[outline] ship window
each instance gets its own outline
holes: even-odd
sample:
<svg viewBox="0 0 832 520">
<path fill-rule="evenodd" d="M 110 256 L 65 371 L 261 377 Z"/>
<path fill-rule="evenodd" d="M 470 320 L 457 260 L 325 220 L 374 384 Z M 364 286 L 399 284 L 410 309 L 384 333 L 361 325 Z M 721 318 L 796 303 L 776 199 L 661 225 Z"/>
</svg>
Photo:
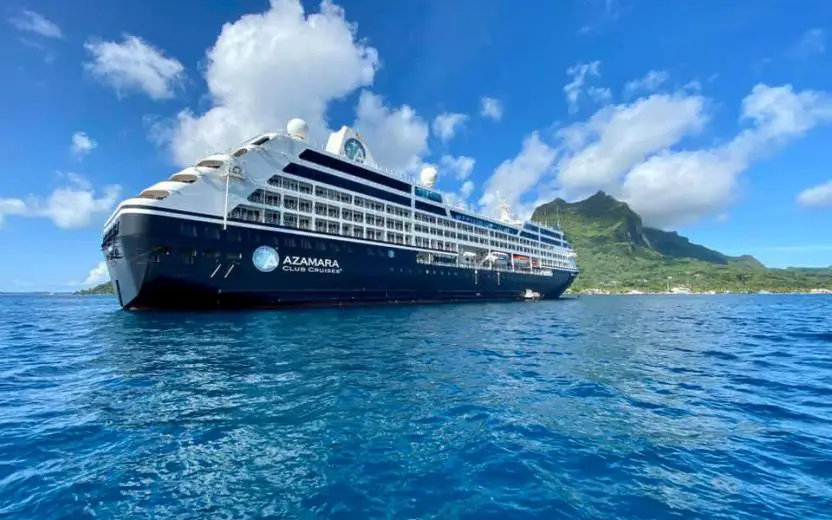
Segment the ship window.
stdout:
<svg viewBox="0 0 832 520">
<path fill-rule="evenodd" d="M 411 186 L 406 183 L 369 170 L 353 164 L 346 163 L 340 160 L 320 153 L 313 150 L 307 149 L 300 154 L 300 158 L 317 164 L 326 167 L 386 186 L 409 194 L 411 190 Z"/>
<path fill-rule="evenodd" d="M 198 163 L 196 167 L 205 167 L 215 169 L 220 167 L 225 161 L 215 159 L 211 160 L 208 160 L 204 160 Z"/>
<path fill-rule="evenodd" d="M 395 251 L 391 250 L 389 250 L 388 253 L 389 258 L 394 258 L 395 256 Z"/>
<path fill-rule="evenodd" d="M 206 238 L 213 239 L 219 239 L 220 237 L 220 233 L 219 229 L 212 226 L 205 226 L 204 229 L 205 234 L 204 232 Z"/>
<path fill-rule="evenodd" d="M 410 206 L 410 198 L 395 194 L 376 188 L 345 179 L 314 169 L 294 163 L 291 163 L 282 170 L 288 173 L 319 182 L 323 182 L 332 186 L 363 194 L 406 206 Z M 383 211 L 383 203 L 380 210 Z"/>
<path fill-rule="evenodd" d="M 267 136 L 263 136 L 265 137 L 262 137 L 253 142 L 252 144 L 258 146 L 263 144 L 269 141 L 271 137 Z"/>
<path fill-rule="evenodd" d="M 179 225 L 179 232 L 188 237 L 196 237 L 196 225 L 190 224 L 183 222 Z"/>
<path fill-rule="evenodd" d="M 301 239 L 301 247 L 305 249 L 312 249 L 312 245 L 310 241 L 306 239 Z"/>
<path fill-rule="evenodd" d="M 155 200 L 163 200 L 169 195 L 169 191 L 159 189 L 155 190 L 149 189 L 140 193 L 138 197 Z"/>
<path fill-rule="evenodd" d="M 241 148 L 236 151 L 233 154 L 234 157 L 240 157 L 246 154 L 248 150 L 249 149 L 243 148 Z"/>
<path fill-rule="evenodd" d="M 280 221 L 280 214 L 281 213 L 269 210 L 265 210 L 265 222 L 269 224 L 275 224 L 279 225 Z"/>
<path fill-rule="evenodd" d="M 242 237 L 239 231 L 233 230 L 229 230 L 226 236 L 230 239 L 228 240 L 237 241 L 242 241 Z"/>
<path fill-rule="evenodd" d="M 284 245 L 288 247 L 296 247 L 296 243 L 294 239 L 294 238 L 287 237 L 283 239 Z"/>
<path fill-rule="evenodd" d="M 321 251 L 326 251 L 326 244 L 323 242 L 316 242 L 316 249 L 320 250 Z"/>
</svg>

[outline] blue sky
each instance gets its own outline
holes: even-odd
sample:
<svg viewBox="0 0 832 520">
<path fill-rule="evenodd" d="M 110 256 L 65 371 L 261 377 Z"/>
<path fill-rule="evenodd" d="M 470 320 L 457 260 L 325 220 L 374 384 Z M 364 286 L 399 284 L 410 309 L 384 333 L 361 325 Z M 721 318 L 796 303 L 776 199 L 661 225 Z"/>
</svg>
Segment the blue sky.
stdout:
<svg viewBox="0 0 832 520">
<path fill-rule="evenodd" d="M 473 209 L 492 211 L 498 193 L 521 217 L 538 203 L 561 195 L 573 201 L 601 189 L 629 202 L 650 224 L 679 231 L 697 242 L 730 254 L 753 254 L 769 266 L 832 265 L 832 63 L 828 38 L 832 23 L 832 4 L 822 0 L 801 0 L 799 8 L 778 0 L 747 2 L 658 2 L 646 0 L 576 0 L 528 3 L 524 8 L 498 0 L 379 2 L 360 0 L 321 3 L 283 0 L 208 4 L 196 1 L 80 4 L 72 2 L 11 0 L 3 5 L 0 35 L 0 146 L 6 165 L 0 179 L 0 290 L 71 290 L 101 279 L 100 228 L 115 205 L 212 150 L 221 150 L 259 131 L 283 128 L 290 117 L 304 117 L 318 139 L 344 124 L 356 126 L 368 139 L 374 157 L 386 166 L 412 172 L 429 163 L 440 168 L 439 187 Z"/>
</svg>

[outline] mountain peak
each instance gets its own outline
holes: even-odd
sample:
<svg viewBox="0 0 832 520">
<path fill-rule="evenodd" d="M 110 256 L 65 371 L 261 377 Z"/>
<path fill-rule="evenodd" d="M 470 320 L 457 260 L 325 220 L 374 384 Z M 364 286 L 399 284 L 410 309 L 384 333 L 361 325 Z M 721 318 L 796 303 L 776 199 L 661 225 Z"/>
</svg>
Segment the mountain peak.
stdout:
<svg viewBox="0 0 832 520">
<path fill-rule="evenodd" d="M 640 216 L 625 202 L 619 200 L 600 189 L 584 200 L 569 202 L 559 198 L 537 207 L 531 219 L 551 225 L 559 218 L 564 231 L 578 251 L 578 262 L 589 279 L 593 279 L 593 265 L 597 262 L 606 270 L 605 277 L 617 277 L 620 270 L 637 269 L 646 278 L 681 262 L 700 262 L 704 265 L 721 266 L 741 266 L 745 269 L 760 269 L 765 267 L 752 257 L 731 257 L 690 241 L 674 231 L 664 231 L 645 226 Z"/>
<path fill-rule="evenodd" d="M 615 213 L 620 217 L 624 217 L 637 220 L 640 227 L 642 219 L 631 209 L 627 203 L 619 200 L 601 190 L 600 190 L 584 200 L 571 203 L 575 208 L 584 213 L 589 214 L 602 215 L 605 213 Z"/>
<path fill-rule="evenodd" d="M 616 202 L 620 202 L 613 197 L 602 190 L 598 190 L 598 191 L 586 199 L 584 200 L 596 199 L 600 199 L 611 200 Z"/>
</svg>

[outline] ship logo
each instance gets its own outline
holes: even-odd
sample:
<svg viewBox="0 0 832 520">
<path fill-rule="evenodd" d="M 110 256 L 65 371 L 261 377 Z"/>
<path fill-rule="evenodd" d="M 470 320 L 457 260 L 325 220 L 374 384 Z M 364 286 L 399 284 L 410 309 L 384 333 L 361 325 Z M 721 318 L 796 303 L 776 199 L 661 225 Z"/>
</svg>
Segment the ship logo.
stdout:
<svg viewBox="0 0 832 520">
<path fill-rule="evenodd" d="M 261 246 L 254 250 L 252 257 L 252 261 L 255 267 L 260 271 L 266 273 L 274 271 L 279 265 L 280 258 L 276 249 L 270 246 Z"/>
</svg>

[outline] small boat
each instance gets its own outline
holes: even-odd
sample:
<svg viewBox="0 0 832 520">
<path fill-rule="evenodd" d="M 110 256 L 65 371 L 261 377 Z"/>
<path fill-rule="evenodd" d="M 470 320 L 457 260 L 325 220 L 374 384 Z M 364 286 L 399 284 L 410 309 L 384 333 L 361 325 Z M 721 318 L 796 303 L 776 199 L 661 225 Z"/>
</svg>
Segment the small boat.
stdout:
<svg viewBox="0 0 832 520">
<path fill-rule="evenodd" d="M 526 289 L 523 295 L 523 298 L 527 300 L 536 300 L 540 299 L 541 296 L 539 292 L 534 291 L 531 289 Z"/>
</svg>

